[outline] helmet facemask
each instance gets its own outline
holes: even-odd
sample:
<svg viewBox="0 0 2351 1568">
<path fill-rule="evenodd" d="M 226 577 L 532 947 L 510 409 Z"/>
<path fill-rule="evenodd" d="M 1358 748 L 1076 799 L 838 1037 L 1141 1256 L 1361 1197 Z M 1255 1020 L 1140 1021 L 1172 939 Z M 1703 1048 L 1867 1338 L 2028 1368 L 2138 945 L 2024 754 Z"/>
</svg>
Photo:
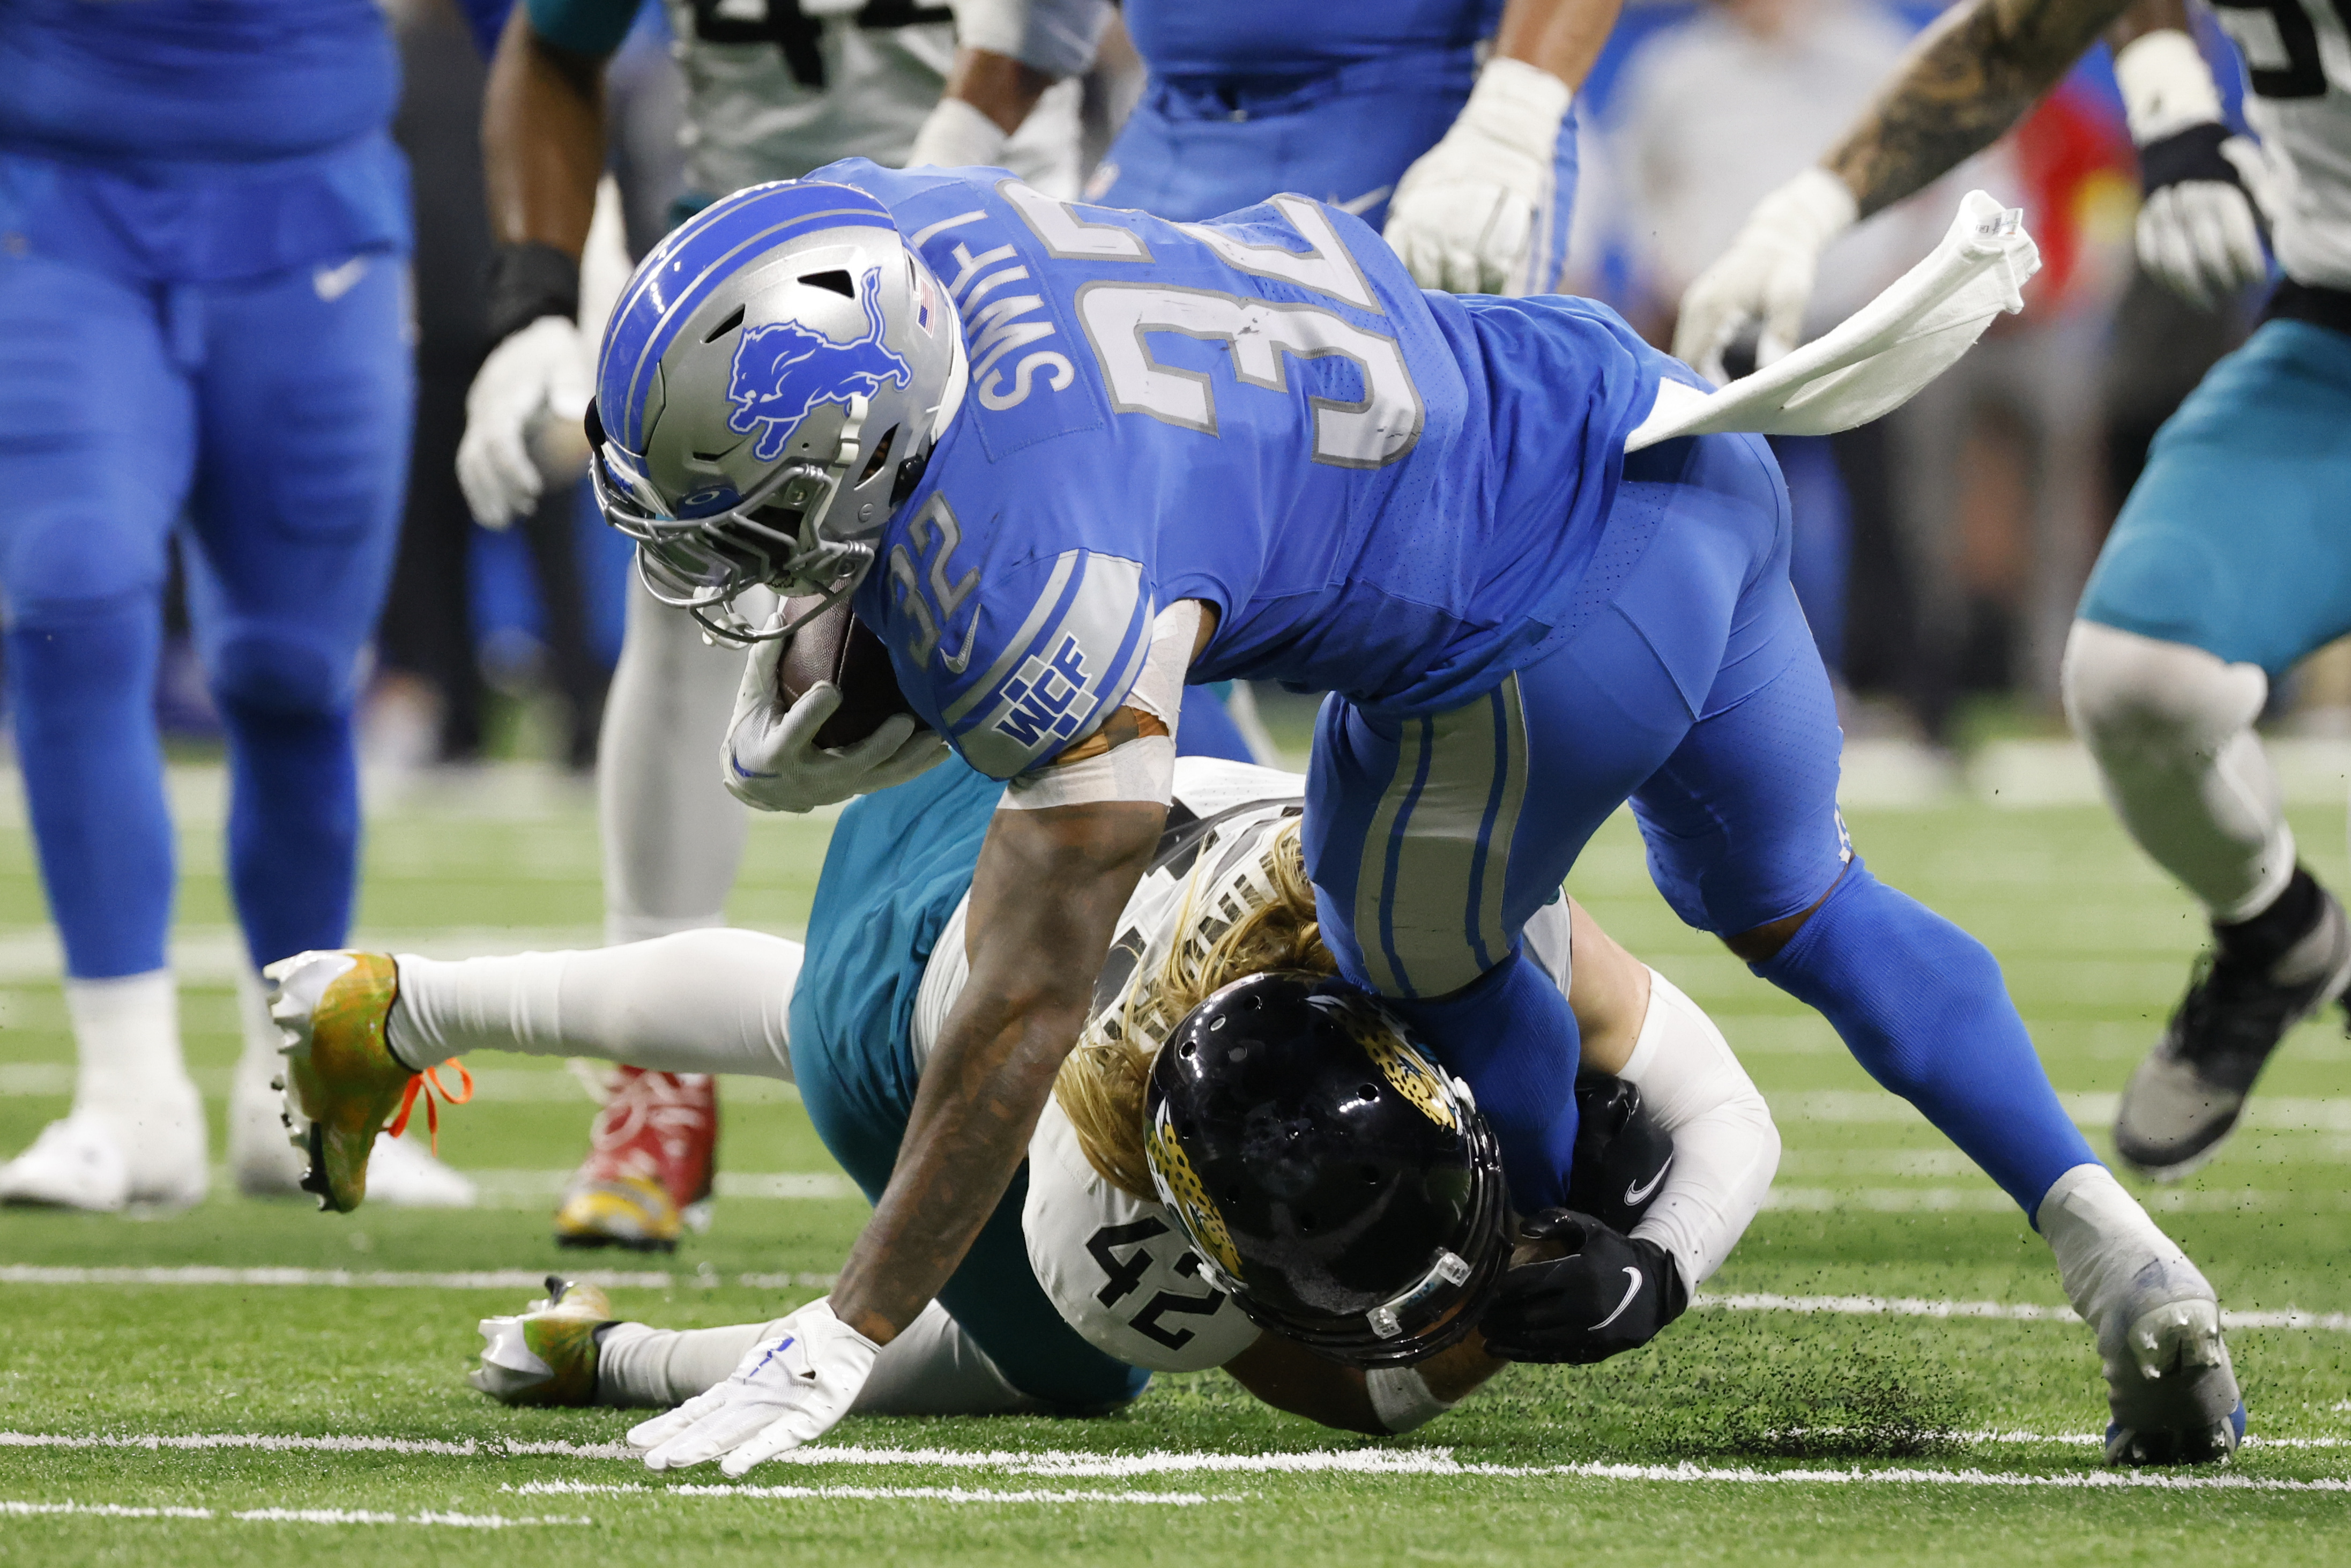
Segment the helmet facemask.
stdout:
<svg viewBox="0 0 2351 1568">
<path fill-rule="evenodd" d="M 621 308 L 638 312 L 634 331 L 619 312 L 607 336 L 598 398 L 632 400 L 629 442 L 591 405 L 589 425 L 596 498 L 609 521 L 637 542 L 640 578 L 655 599 L 688 611 L 712 637 L 740 643 L 783 636 L 854 591 L 873 561 L 875 538 L 918 485 L 933 447 L 959 405 L 967 377 L 959 327 L 944 292 L 893 228 L 860 214 L 887 214 L 861 192 L 802 182 L 759 187 L 721 204 L 736 229 L 778 208 L 788 232 L 793 207 L 835 199 L 852 221 L 820 212 L 810 231 L 767 246 L 739 245 L 697 272 L 696 254 L 730 236 L 715 206 L 648 256 Z M 754 629 L 734 602 L 755 587 L 820 600 L 793 624 Z M 642 320 L 660 307 L 664 287 L 682 296 L 664 321 L 667 344 L 654 356 Z"/>
</svg>

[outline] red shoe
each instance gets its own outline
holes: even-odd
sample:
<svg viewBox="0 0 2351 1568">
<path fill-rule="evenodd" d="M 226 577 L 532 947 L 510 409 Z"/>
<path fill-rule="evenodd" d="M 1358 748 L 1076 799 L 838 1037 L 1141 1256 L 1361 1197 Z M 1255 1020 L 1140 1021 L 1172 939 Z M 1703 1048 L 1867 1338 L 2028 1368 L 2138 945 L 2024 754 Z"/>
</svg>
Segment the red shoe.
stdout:
<svg viewBox="0 0 2351 1568">
<path fill-rule="evenodd" d="M 555 1239 L 566 1247 L 619 1246 L 640 1250 L 674 1250 L 687 1225 L 706 1225 L 705 1202 L 712 1190 L 718 1128 L 716 1078 L 706 1074 L 674 1074 L 622 1066 L 608 1101 L 590 1126 L 590 1154 L 573 1177 L 554 1219 Z"/>
</svg>

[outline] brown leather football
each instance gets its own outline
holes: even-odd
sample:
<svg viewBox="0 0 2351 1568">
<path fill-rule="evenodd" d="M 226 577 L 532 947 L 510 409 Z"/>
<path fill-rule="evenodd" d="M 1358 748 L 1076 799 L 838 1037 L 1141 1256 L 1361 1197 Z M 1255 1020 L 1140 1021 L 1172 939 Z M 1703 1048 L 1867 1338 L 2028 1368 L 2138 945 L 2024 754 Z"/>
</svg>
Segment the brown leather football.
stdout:
<svg viewBox="0 0 2351 1568">
<path fill-rule="evenodd" d="M 865 739 L 889 716 L 913 712 L 897 684 L 886 647 L 877 636 L 852 614 L 850 603 L 843 599 L 793 634 L 778 663 L 778 690 L 789 706 L 817 684 L 830 682 L 841 691 L 841 704 L 816 734 L 815 742 L 820 747 L 841 748 Z M 818 601 L 817 595 L 787 600 L 787 615 L 803 614 Z"/>
</svg>

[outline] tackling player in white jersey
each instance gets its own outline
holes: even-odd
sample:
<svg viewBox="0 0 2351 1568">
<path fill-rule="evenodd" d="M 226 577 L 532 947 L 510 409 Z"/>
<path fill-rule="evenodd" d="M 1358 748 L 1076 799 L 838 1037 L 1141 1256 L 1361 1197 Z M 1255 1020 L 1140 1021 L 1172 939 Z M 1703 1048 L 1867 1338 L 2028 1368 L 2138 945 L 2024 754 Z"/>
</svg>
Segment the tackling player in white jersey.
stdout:
<svg viewBox="0 0 2351 1568">
<path fill-rule="evenodd" d="M 2179 1177 L 2208 1157 L 2236 1124 L 2252 1082 L 2289 1026 L 2341 997 L 2351 976 L 2351 932 L 2339 904 L 2299 864 L 2275 775 L 2252 728 L 2276 680 L 2305 655 L 2351 631 L 2351 536 L 2342 501 L 2351 465 L 2351 37 L 2335 5 L 2294 0 L 2218 11 L 2250 67 L 2247 113 L 2262 143 L 2231 133 L 2179 0 L 1967 0 L 1935 23 L 1868 114 L 1823 160 L 1760 204 L 1731 250 L 1688 290 L 1676 348 L 1695 363 L 1713 362 L 1750 318 L 1762 318 L 1764 359 L 1790 345 L 1820 248 L 1842 228 L 1918 188 L 1999 135 L 2108 26 L 2147 193 L 2137 229 L 2141 263 L 2181 295 L 2208 306 L 2266 277 L 2258 226 L 2265 215 L 2284 277 L 2252 339 L 2217 365 L 2163 429 L 2090 577 L 2064 658 L 2064 701 L 2126 829 L 2206 908 L 2215 946 L 2120 1102 L 2115 1140 L 2125 1159 L 2157 1177 Z"/>
<path fill-rule="evenodd" d="M 1446 1281 L 1373 1347 L 1382 1364 L 1344 1364 L 1300 1348 L 1305 1327 L 1267 1305 L 1269 1261 L 1225 1256 L 1155 1192 L 1144 1103 L 1161 1046 L 1253 974 L 1278 988 L 1329 971 L 1299 845 L 1301 778 L 1213 758 L 1180 761 L 1168 832 L 1123 915 L 1087 1034 L 1030 1141 L 1028 1166 L 939 1301 L 884 1349 L 858 1409 L 929 1414 L 1097 1410 L 1134 1397 L 1150 1372 L 1225 1366 L 1270 1402 L 1352 1430 L 1402 1431 L 1446 1409 L 1501 1364 L 1466 1332 L 1498 1291 L 1499 1341 L 1515 1359 L 1593 1360 L 1644 1343 L 1680 1311 L 1753 1218 L 1776 1167 L 1779 1141 L 1765 1105 L 1703 1012 L 1558 899 L 1530 927 L 1530 947 L 1568 993 L 1584 1029 L 1584 1067 L 1635 1085 L 1646 1145 L 1625 1133 L 1623 1116 L 1592 1115 L 1577 1154 L 1615 1175 L 1578 1181 L 1576 1207 L 1539 1228 L 1580 1238 L 1574 1258 L 1499 1274 L 1505 1241 L 1498 1206 L 1458 1237 L 1417 1236 L 1414 1256 L 1374 1260 L 1416 1278 L 1439 1245 L 1486 1265 L 1475 1279 Z M 857 800 L 842 815 L 811 915 L 809 945 L 740 930 L 697 930 L 616 949 L 443 962 L 372 955 L 308 954 L 277 969 L 295 1066 L 384 1051 L 402 1080 L 465 1049 L 501 1049 L 793 1079 L 826 1144 L 871 1193 L 886 1182 L 932 1042 L 963 984 L 970 871 L 1002 787 L 953 762 L 911 783 Z M 677 1333 L 617 1322 L 594 1291 L 560 1291 L 532 1313 L 489 1321 L 478 1386 L 509 1402 L 673 1406 L 713 1388 L 789 1321 Z M 1379 1207 L 1401 1211 L 1414 1174 L 1373 1146 L 1483 1120 L 1459 1087 L 1376 1021 L 1367 1043 L 1342 1042 L 1334 1079 L 1348 1107 L 1385 1106 L 1388 1124 L 1353 1134 L 1364 1160 L 1389 1160 Z M 1243 1212 L 1220 1180 L 1224 1213 L 1247 1247 Z M 1481 1166 L 1486 1189 L 1499 1195 L 1499 1160 Z"/>
</svg>

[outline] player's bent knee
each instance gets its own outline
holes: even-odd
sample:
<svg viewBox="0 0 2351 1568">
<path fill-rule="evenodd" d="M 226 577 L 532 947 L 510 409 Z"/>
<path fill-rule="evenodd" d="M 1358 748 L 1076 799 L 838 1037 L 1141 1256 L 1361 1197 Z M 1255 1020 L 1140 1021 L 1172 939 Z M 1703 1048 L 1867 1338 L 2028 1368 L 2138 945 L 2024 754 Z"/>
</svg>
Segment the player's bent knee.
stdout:
<svg viewBox="0 0 2351 1568">
<path fill-rule="evenodd" d="M 2251 727 L 2269 695 L 2267 676 L 2254 664 L 2229 663 L 2199 647 L 2155 639 L 2089 620 L 2076 620 L 2071 631 L 2061 671 L 2061 690 L 2068 717 L 2085 744 L 2102 759 L 2126 758 L 2209 763 L 2229 738 Z"/>
<path fill-rule="evenodd" d="M 351 701 L 354 664 L 308 640 L 265 632 L 233 635 L 211 650 L 209 682 L 215 699 L 226 707 L 285 717 L 324 716 L 341 711 Z"/>
</svg>

